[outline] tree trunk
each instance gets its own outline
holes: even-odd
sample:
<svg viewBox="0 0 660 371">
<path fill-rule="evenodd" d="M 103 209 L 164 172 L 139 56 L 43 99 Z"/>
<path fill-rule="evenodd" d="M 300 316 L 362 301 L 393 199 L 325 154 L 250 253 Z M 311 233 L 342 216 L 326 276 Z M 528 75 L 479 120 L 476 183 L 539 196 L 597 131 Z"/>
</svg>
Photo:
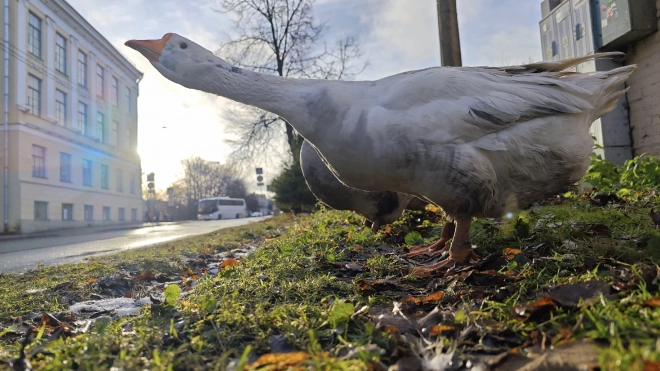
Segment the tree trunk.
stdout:
<svg viewBox="0 0 660 371">
<path fill-rule="evenodd" d="M 303 142 L 303 138 L 298 134 L 297 134 L 293 128 L 289 123 L 285 121 L 287 139 L 290 149 L 294 163 L 299 163 L 300 154 L 301 148 Z"/>
</svg>

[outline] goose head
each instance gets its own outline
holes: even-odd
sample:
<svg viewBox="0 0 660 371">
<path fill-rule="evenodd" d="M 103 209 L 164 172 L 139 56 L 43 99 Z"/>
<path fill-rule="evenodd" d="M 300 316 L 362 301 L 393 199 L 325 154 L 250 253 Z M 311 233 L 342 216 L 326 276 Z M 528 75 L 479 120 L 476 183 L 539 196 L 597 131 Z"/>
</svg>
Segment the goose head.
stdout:
<svg viewBox="0 0 660 371">
<path fill-rule="evenodd" d="M 200 84 L 206 75 L 204 68 L 211 66 L 233 72 L 240 69 L 221 59 L 208 50 L 196 43 L 184 37 L 174 33 L 167 33 L 159 40 L 128 40 L 125 45 L 139 52 L 165 77 L 174 82 L 189 88 L 200 89 Z"/>
</svg>

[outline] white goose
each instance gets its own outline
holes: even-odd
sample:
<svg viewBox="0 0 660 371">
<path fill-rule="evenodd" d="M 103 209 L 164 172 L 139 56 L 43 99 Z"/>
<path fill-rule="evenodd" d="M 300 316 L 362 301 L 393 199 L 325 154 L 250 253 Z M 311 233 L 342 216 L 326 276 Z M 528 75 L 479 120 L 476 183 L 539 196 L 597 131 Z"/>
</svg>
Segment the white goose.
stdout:
<svg viewBox="0 0 660 371">
<path fill-rule="evenodd" d="M 586 172 L 593 143 L 588 129 L 594 120 L 611 111 L 625 91 L 619 89 L 636 67 L 631 65 L 604 72 L 582 73 L 560 72 L 586 60 L 613 54 L 603 54 L 561 61 L 502 68 L 431 68 L 398 74 L 378 80 L 356 82 L 290 79 L 243 70 L 219 58 L 209 51 L 180 35 L 169 33 L 159 40 L 131 40 L 125 44 L 139 51 L 167 78 L 186 87 L 212 93 L 274 113 L 285 119 L 306 139 L 316 147 L 341 181 L 351 187 L 368 191 L 395 191 L 414 195 L 440 206 L 455 222 L 455 231 L 447 260 L 417 270 L 418 275 L 467 263 L 475 256 L 471 247 L 469 230 L 472 216 L 499 217 L 514 209 L 527 208 L 534 202 L 559 193 L 580 179 Z"/>
<path fill-rule="evenodd" d="M 337 179 L 311 144 L 305 140 L 302 146 L 300 154 L 300 164 L 303 175 L 310 190 L 314 196 L 331 208 L 339 210 L 348 210 L 353 211 L 365 217 L 365 225 L 371 224 L 372 231 L 376 233 L 382 225 L 390 224 L 399 218 L 405 209 L 423 210 L 425 204 L 415 197 L 407 194 L 389 191 L 370 192 L 360 190 L 346 186 Z"/>
</svg>

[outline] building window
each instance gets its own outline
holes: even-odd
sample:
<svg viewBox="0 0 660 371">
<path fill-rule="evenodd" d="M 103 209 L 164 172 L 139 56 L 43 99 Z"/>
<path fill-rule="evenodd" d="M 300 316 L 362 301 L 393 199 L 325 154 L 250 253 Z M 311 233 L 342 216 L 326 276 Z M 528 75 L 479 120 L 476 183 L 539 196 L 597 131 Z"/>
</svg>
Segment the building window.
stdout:
<svg viewBox="0 0 660 371">
<path fill-rule="evenodd" d="M 84 135 L 89 135 L 88 118 L 88 105 L 82 102 L 79 102 L 78 107 L 78 128 L 77 126 L 78 131 L 82 131 Z"/>
<path fill-rule="evenodd" d="M 131 148 L 131 130 L 128 128 L 126 128 L 125 133 L 125 142 L 124 147 L 128 150 L 132 149 Z"/>
<path fill-rule="evenodd" d="M 62 206 L 62 220 L 66 221 L 70 221 L 73 220 L 73 204 L 69 204 L 63 203 Z"/>
<path fill-rule="evenodd" d="M 67 94 L 60 90 L 56 88 L 55 106 L 57 122 L 61 126 L 65 126 L 66 122 L 67 114 Z"/>
<path fill-rule="evenodd" d="M 28 42 L 28 49 L 30 53 L 39 58 L 41 58 L 42 23 L 42 20 L 33 13 L 29 11 L 29 19 Z"/>
<path fill-rule="evenodd" d="M 46 178 L 46 169 L 45 162 L 46 152 L 46 148 L 36 145 L 32 145 L 33 159 L 33 166 L 32 173 L 33 177 Z"/>
<path fill-rule="evenodd" d="M 86 186 L 92 186 L 92 162 L 91 160 L 83 159 L 83 185 Z"/>
<path fill-rule="evenodd" d="M 122 170 L 118 169 L 116 171 L 116 179 L 117 185 L 116 183 L 117 191 L 119 192 L 123 192 L 123 174 Z"/>
<path fill-rule="evenodd" d="M 111 219 L 111 208 L 106 206 L 104 206 L 102 210 L 103 212 L 103 220 L 106 221 L 110 221 Z"/>
<path fill-rule="evenodd" d="M 48 202 L 38 201 L 34 201 L 34 220 L 48 220 Z"/>
<path fill-rule="evenodd" d="M 136 176 L 135 174 L 131 174 L 130 177 L 129 189 L 131 194 L 136 194 Z"/>
<path fill-rule="evenodd" d="M 60 155 L 60 181 L 63 182 L 71 182 L 71 156 L 70 154 L 61 152 Z"/>
<path fill-rule="evenodd" d="M 87 88 L 87 54 L 80 50 L 78 50 L 78 84 L 83 87 Z"/>
<path fill-rule="evenodd" d="M 118 127 L 119 125 L 117 121 L 113 121 L 111 131 L 111 135 L 110 140 L 112 145 L 117 146 L 118 142 Z"/>
<path fill-rule="evenodd" d="M 104 68 L 99 65 L 97 65 L 96 84 L 96 93 L 98 97 L 104 97 L 104 85 L 105 77 L 104 72 L 105 72 Z"/>
<path fill-rule="evenodd" d="M 125 90 L 125 102 L 126 112 L 130 114 L 131 112 L 131 91 L 129 87 L 126 87 Z"/>
<path fill-rule="evenodd" d="M 132 208 L 131 211 L 131 220 L 133 221 L 137 221 L 137 210 L 136 208 Z"/>
<path fill-rule="evenodd" d="M 105 117 L 103 113 L 99 112 L 97 112 L 97 127 L 98 133 L 97 137 L 101 143 L 105 143 L 107 139 L 106 138 L 105 121 Z"/>
<path fill-rule="evenodd" d="M 87 221 L 93 221 L 93 205 L 84 205 L 84 220 Z"/>
<path fill-rule="evenodd" d="M 104 189 L 108 189 L 109 187 L 109 167 L 106 165 L 101 165 L 101 188 Z"/>
<path fill-rule="evenodd" d="M 116 107 L 118 103 L 119 98 L 118 85 L 118 80 L 114 75 L 111 79 L 111 103 Z"/>
<path fill-rule="evenodd" d="M 118 209 L 118 220 L 121 221 L 125 221 L 125 208 L 121 207 L 119 208 Z"/>
<path fill-rule="evenodd" d="M 28 74 L 28 101 L 27 103 L 30 108 L 32 114 L 35 115 L 40 116 L 41 102 L 41 86 L 42 80 L 30 74 Z"/>
<path fill-rule="evenodd" d="M 61 73 L 67 75 L 67 41 L 65 37 L 58 33 L 56 33 L 56 41 L 55 58 L 56 70 Z"/>
</svg>

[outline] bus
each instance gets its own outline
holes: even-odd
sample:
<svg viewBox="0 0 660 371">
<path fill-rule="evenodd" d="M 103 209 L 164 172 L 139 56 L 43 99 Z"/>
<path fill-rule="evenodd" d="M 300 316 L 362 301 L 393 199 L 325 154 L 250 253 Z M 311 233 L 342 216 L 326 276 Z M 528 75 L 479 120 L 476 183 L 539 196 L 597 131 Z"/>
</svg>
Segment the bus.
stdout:
<svg viewBox="0 0 660 371">
<path fill-rule="evenodd" d="M 224 197 L 214 197 L 212 198 L 207 198 L 199 200 L 198 209 L 198 220 L 210 220 L 215 219 L 219 220 L 224 219 L 242 218 L 246 217 L 246 207 L 245 200 L 243 199 Z"/>
</svg>

